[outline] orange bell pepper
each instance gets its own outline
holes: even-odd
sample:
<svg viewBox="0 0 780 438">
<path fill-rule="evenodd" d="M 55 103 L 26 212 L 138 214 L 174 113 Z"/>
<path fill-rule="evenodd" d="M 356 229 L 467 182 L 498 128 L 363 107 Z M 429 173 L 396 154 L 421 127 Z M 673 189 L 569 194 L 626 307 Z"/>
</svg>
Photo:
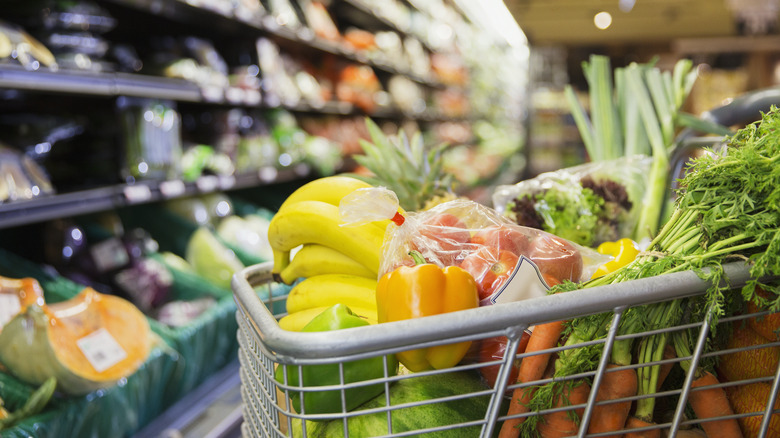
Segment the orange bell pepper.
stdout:
<svg viewBox="0 0 780 438">
<path fill-rule="evenodd" d="M 379 323 L 396 321 L 422 317 L 478 307 L 479 302 L 477 285 L 472 275 L 459 267 L 453 266 L 442 268 L 434 264 L 426 263 L 419 253 L 413 250 L 410 254 L 418 265 L 412 266 L 402 266 L 384 275 L 378 282 L 376 295 L 377 301 L 377 315 Z M 411 371 L 416 372 L 431 369 L 442 369 L 454 366 L 464 357 L 470 346 L 471 341 L 400 352 L 395 356 Z"/>
</svg>

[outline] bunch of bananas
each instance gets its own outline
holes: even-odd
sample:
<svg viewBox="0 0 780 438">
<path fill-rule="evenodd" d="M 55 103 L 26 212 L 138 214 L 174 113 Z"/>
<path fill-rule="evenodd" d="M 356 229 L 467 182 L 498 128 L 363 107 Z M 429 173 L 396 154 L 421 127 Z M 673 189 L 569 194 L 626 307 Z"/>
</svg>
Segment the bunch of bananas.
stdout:
<svg viewBox="0 0 780 438">
<path fill-rule="evenodd" d="M 315 316 L 332 305 L 339 303 L 346 304 L 356 313 L 375 323 L 377 318 L 375 294 L 382 245 L 388 221 L 375 222 L 354 226 L 343 226 L 338 207 L 342 198 L 358 189 L 372 187 L 364 182 L 347 176 L 330 176 L 314 180 L 300 187 L 287 198 L 269 224 L 268 238 L 274 255 L 273 275 L 276 280 L 288 284 L 293 284 L 299 279 L 304 279 L 292 288 L 287 299 L 287 315 L 279 321 L 281 327 L 290 330 L 299 330 Z M 297 252 L 291 257 L 291 251 L 297 248 Z"/>
</svg>

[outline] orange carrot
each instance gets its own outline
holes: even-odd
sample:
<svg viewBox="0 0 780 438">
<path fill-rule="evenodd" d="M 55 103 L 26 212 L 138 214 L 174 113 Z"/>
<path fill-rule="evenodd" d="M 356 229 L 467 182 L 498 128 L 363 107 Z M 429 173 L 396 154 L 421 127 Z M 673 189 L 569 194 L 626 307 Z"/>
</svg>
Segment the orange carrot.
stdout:
<svg viewBox="0 0 780 438">
<path fill-rule="evenodd" d="M 671 371 L 675 364 L 675 362 L 670 362 L 659 365 L 659 373 L 657 386 L 657 390 L 659 390 Z M 664 360 L 668 359 L 672 359 L 676 357 L 676 350 L 671 344 L 667 344 L 665 348 L 664 347 L 663 358 Z"/>
<path fill-rule="evenodd" d="M 705 419 L 731 415 L 735 414 L 723 388 L 706 388 L 701 390 L 691 391 L 688 400 L 698 419 Z M 736 419 L 724 419 L 722 420 L 710 421 L 701 423 L 701 427 L 706 433 L 709 438 L 741 438 L 742 434 Z M 720 381 L 711 373 L 706 371 L 691 383 L 691 389 L 696 388 L 717 385 Z"/>
<path fill-rule="evenodd" d="M 572 436 L 577 434 L 579 428 L 577 423 L 571 414 L 571 410 L 545 414 L 537 427 L 537 431 L 541 438 L 559 438 Z M 556 408 L 566 406 L 577 405 L 587 403 L 590 388 L 587 383 L 583 382 L 572 388 L 567 384 L 563 392 L 556 397 L 554 405 Z M 584 412 L 584 408 L 578 408 L 573 410 L 577 418 L 581 418 Z"/>
<path fill-rule="evenodd" d="M 637 395 L 638 381 L 636 371 L 630 368 L 626 368 L 610 372 L 610 370 L 619 366 L 611 363 L 605 372 L 596 397 L 597 402 L 620 399 Z M 593 409 L 587 433 L 595 434 L 622 430 L 625 426 L 628 418 L 632 403 L 630 400 L 602 405 L 596 405 Z M 621 433 L 609 436 L 619 437 L 623 435 L 622 431 Z"/>
<path fill-rule="evenodd" d="M 629 432 L 624 435 L 625 438 L 661 438 L 661 432 L 660 428 L 650 430 L 638 432 Z M 654 425 L 654 423 L 646 421 L 632 415 L 628 420 L 626 424 L 626 429 L 630 429 L 650 426 Z"/>
<path fill-rule="evenodd" d="M 541 351 L 556 347 L 564 327 L 564 321 L 556 321 L 544 324 L 536 325 L 529 339 L 525 352 L 529 353 Z M 530 383 L 539 380 L 543 375 L 550 359 L 551 353 L 544 353 L 536 355 L 524 357 L 520 364 L 517 381 L 519 383 Z M 527 406 L 533 395 L 533 390 L 529 388 L 516 388 L 513 392 L 512 398 L 507 415 L 515 415 L 528 412 Z M 499 438 L 513 438 L 519 436 L 519 427 L 526 417 L 508 419 L 504 422 L 499 433 Z"/>
</svg>

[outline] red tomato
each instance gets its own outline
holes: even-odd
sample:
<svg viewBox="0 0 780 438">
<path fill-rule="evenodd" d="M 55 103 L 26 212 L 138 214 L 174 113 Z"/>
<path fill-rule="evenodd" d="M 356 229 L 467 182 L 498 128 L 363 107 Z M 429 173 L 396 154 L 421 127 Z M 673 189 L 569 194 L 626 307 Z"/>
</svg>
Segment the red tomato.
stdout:
<svg viewBox="0 0 780 438">
<path fill-rule="evenodd" d="M 503 336 L 491 337 L 480 342 L 479 359 L 481 363 L 494 361 L 503 359 L 506 349 L 507 343 L 507 338 Z M 489 387 L 494 387 L 498 376 L 500 365 L 491 365 L 480 368 L 480 372 Z M 525 351 L 530 335 L 529 331 L 524 331 L 521 337 L 516 353 L 520 354 Z M 509 384 L 516 382 L 519 369 L 520 360 L 515 360 L 509 374 Z"/>
<path fill-rule="evenodd" d="M 467 256 L 460 265 L 460 267 L 470 273 L 477 282 L 480 300 L 488 298 L 505 283 L 512 273 L 518 261 L 519 257 L 510 251 L 500 250 L 494 247 L 482 246 Z"/>
<path fill-rule="evenodd" d="M 418 235 L 414 237 L 412 244 L 414 248 L 425 254 L 430 251 L 446 266 L 456 265 L 458 261 L 463 258 L 461 254 L 465 243 L 469 242 L 470 238 L 470 233 L 463 222 L 457 216 L 447 213 L 441 213 L 430 218 L 420 225 Z"/>
<path fill-rule="evenodd" d="M 530 236 L 520 228 L 515 226 L 502 224 L 486 227 L 475 234 L 471 239 L 471 243 L 480 245 L 493 247 L 509 251 L 519 256 L 526 254 L 530 245 Z"/>
<path fill-rule="evenodd" d="M 555 278 L 562 282 L 565 280 L 578 281 L 582 275 L 583 263 L 581 255 L 574 245 L 566 240 L 550 234 L 541 234 L 533 240 L 527 256 L 537 265 L 542 274 L 546 274 Z"/>
</svg>

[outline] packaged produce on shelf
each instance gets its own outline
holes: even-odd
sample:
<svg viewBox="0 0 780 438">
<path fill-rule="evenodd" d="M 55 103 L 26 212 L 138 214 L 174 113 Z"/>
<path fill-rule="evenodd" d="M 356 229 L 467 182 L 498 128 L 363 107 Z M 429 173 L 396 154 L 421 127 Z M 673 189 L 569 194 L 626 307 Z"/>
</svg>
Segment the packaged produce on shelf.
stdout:
<svg viewBox="0 0 780 438">
<path fill-rule="evenodd" d="M 465 86 L 469 80 L 468 70 L 459 56 L 452 53 L 446 53 L 436 52 L 431 54 L 430 60 L 431 68 L 436 77 L 444 84 L 455 86 Z"/>
<path fill-rule="evenodd" d="M 299 2 L 303 13 L 309 26 L 316 36 L 331 41 L 340 41 L 342 37 L 334 21 L 323 2 L 314 0 L 304 0 Z"/>
<path fill-rule="evenodd" d="M 466 117 L 470 112 L 470 104 L 465 93 L 459 89 L 448 88 L 441 90 L 434 90 L 432 94 L 432 108 L 436 111 L 444 116 L 454 118 Z"/>
<path fill-rule="evenodd" d="M 125 231 L 119 219 L 114 214 L 105 213 L 82 220 L 82 226 L 72 221 L 60 220 L 47 223 L 44 228 L 47 243 L 44 254 L 45 260 L 54 267 L 64 276 L 82 285 L 89 286 L 103 293 L 112 293 L 123 297 L 132 302 L 144 312 L 148 312 L 164 303 L 168 298 L 173 279 L 170 273 L 162 263 L 150 257 L 157 249 L 157 244 L 144 230 L 136 228 Z"/>
<path fill-rule="evenodd" d="M 181 117 L 174 102 L 148 99 L 122 97 L 117 100 L 117 105 L 120 112 L 121 127 L 124 140 L 124 156 L 122 168 L 122 178 L 131 182 L 137 179 L 166 180 L 180 178 L 182 171 L 182 148 Z"/>
<path fill-rule="evenodd" d="M 404 76 L 398 75 L 394 75 L 388 81 L 387 90 L 394 104 L 402 111 L 409 114 L 419 114 L 426 110 L 426 96 L 423 88 L 418 84 Z"/>
<path fill-rule="evenodd" d="M 216 227 L 216 233 L 227 242 L 257 256 L 267 260 L 271 260 L 273 256 L 268 243 L 268 228 L 270 224 L 270 220 L 266 217 L 261 216 L 257 214 L 249 214 L 244 216 L 232 215 L 223 218 Z"/>
<path fill-rule="evenodd" d="M 91 1 L 80 0 L 76 2 L 62 2 L 48 1 L 38 5 L 38 10 L 32 12 L 31 21 L 29 27 L 46 46 L 51 49 L 60 67 L 64 69 L 83 70 L 95 72 L 115 70 L 112 60 L 108 56 L 111 44 L 103 35 L 112 30 L 118 22 L 107 11 Z"/>
<path fill-rule="evenodd" d="M 595 247 L 604 242 L 617 240 L 634 234 L 642 207 L 643 198 L 649 184 L 648 175 L 653 159 L 642 155 L 633 155 L 613 160 L 588 163 L 578 166 L 545 173 L 513 185 L 500 185 L 493 191 L 492 199 L 494 208 L 507 218 L 521 225 L 544 230 L 586 246 Z"/>
<path fill-rule="evenodd" d="M 278 145 L 272 139 L 270 133 L 270 129 L 266 120 L 262 113 L 256 112 L 250 112 L 241 116 L 239 126 L 239 138 L 236 147 L 236 159 L 235 164 L 237 173 L 255 172 L 266 167 L 274 167 L 277 165 L 279 153 Z"/>
<path fill-rule="evenodd" d="M 263 93 L 268 104 L 272 106 L 277 106 L 283 104 L 289 106 L 293 106 L 298 105 L 302 98 L 301 91 L 298 87 L 294 78 L 294 74 L 290 73 L 296 69 L 287 70 L 285 59 L 281 53 L 279 47 L 273 42 L 266 38 L 259 38 L 256 43 L 259 65 L 262 75 L 261 84 Z"/>
<path fill-rule="evenodd" d="M 33 37 L 20 27 L 12 23 L 0 21 L 0 62 L 5 63 L 18 64 L 28 70 L 37 70 L 42 66 L 46 67 L 55 72 L 59 67 L 56 59 L 49 48 Z"/>
<path fill-rule="evenodd" d="M 214 297 L 209 296 L 192 300 L 180 300 L 168 302 L 160 307 L 155 313 L 155 319 L 169 327 L 176 328 L 186 327 L 203 314 L 210 309 L 214 307 L 217 301 Z"/>
<path fill-rule="evenodd" d="M 350 117 L 328 116 L 299 116 L 301 128 L 311 135 L 326 138 L 333 143 L 338 145 L 343 156 L 349 156 L 363 151 L 358 141 L 362 139 L 369 139 L 370 137 L 366 129 L 364 118 L 359 116 Z"/>
<path fill-rule="evenodd" d="M 53 194 L 54 190 L 46 171 L 27 154 L 23 154 L 13 149 L 0 145 L 0 204 L 5 202 L 30 199 Z"/>
<path fill-rule="evenodd" d="M 147 73 L 166 77 L 183 79 L 194 83 L 199 86 L 205 99 L 211 101 L 218 101 L 225 98 L 225 91 L 230 84 L 228 67 L 223 57 L 216 49 L 211 41 L 193 36 L 187 36 L 179 38 L 157 38 L 152 40 L 152 52 L 144 63 L 144 69 Z"/>
<path fill-rule="evenodd" d="M 138 309 L 129 302 L 118 297 L 101 294 L 90 288 L 84 288 L 81 293 L 71 299 L 51 304 L 32 304 L 8 322 L 0 333 L 0 362 L 15 376 L 32 385 L 41 385 L 51 377 L 56 377 L 58 389 L 68 394 L 79 395 L 112 385 L 120 379 L 129 376 L 147 359 L 154 341 L 147 319 Z M 35 357 L 36 366 L 29 366 L 31 357 Z"/>
<path fill-rule="evenodd" d="M 378 52 L 373 56 L 369 53 L 369 57 L 379 62 L 383 62 L 392 65 L 397 66 L 406 70 L 407 61 L 405 58 L 405 53 L 403 49 L 403 44 L 400 35 L 393 31 L 378 31 L 375 35 L 376 48 Z"/>
<path fill-rule="evenodd" d="M 304 26 L 303 18 L 297 6 L 299 6 L 291 0 L 268 0 L 266 3 L 268 10 L 278 25 L 294 29 L 298 29 Z"/>
<path fill-rule="evenodd" d="M 369 65 L 349 64 L 340 68 L 335 89 L 335 93 L 338 100 L 352 104 L 359 108 L 367 113 L 373 112 L 379 105 L 377 101 L 378 94 L 382 91 L 382 87 L 374 71 Z"/>
<path fill-rule="evenodd" d="M 430 57 L 419 40 L 412 37 L 406 37 L 403 42 L 403 46 L 406 62 L 411 73 L 424 77 L 429 77 L 431 74 L 431 64 Z"/>
<path fill-rule="evenodd" d="M 25 311 L 28 306 L 35 304 L 40 305 L 44 305 L 44 296 L 43 291 L 39 283 L 34 278 L 14 278 L 0 277 L 0 302 L 2 305 L 0 312 L 0 331 L 2 331 L 3 326 L 18 314 Z"/>
<path fill-rule="evenodd" d="M 267 11 L 261 0 L 225 0 L 225 2 L 230 4 L 232 8 L 232 14 L 238 19 L 250 23 L 259 23 L 263 16 L 267 15 Z"/>
<path fill-rule="evenodd" d="M 374 33 L 370 32 L 367 30 L 354 27 L 348 27 L 344 33 L 344 41 L 347 46 L 348 47 L 353 50 L 363 52 L 370 52 L 377 49 L 376 39 Z"/>
</svg>

